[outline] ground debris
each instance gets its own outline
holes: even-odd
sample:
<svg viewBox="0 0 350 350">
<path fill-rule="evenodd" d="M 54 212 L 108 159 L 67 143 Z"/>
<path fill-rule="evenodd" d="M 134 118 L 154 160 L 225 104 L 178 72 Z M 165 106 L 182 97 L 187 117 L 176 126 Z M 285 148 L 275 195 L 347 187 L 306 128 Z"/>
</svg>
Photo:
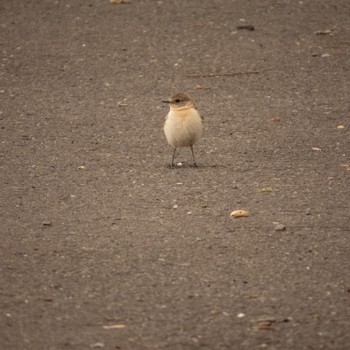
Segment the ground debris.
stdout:
<svg viewBox="0 0 350 350">
<path fill-rule="evenodd" d="M 330 29 L 325 29 L 327 30 L 319 30 L 314 33 L 317 35 L 332 35 L 334 34 L 334 30 Z"/>
<path fill-rule="evenodd" d="M 276 322 L 276 319 L 268 319 L 264 320 L 259 320 L 253 325 L 253 329 L 260 330 L 273 330 L 275 329 L 271 326 Z"/>
<path fill-rule="evenodd" d="M 238 25 L 237 24 L 236 29 L 240 30 L 244 30 L 253 31 L 255 30 L 255 27 L 253 25 L 245 24 L 241 24 L 243 25 Z"/>
<path fill-rule="evenodd" d="M 261 193 L 268 193 L 273 192 L 273 188 L 268 186 L 266 187 L 265 187 L 257 189 L 258 192 Z"/>
<path fill-rule="evenodd" d="M 281 122 L 281 118 L 279 117 L 275 117 L 271 118 L 271 121 L 275 123 L 277 123 Z"/>
<path fill-rule="evenodd" d="M 112 4 L 127 4 L 131 2 L 130 0 L 110 0 L 108 1 Z"/>
<path fill-rule="evenodd" d="M 350 171 L 350 163 L 341 163 L 340 166 L 341 167 L 347 170 L 348 171 Z"/>
<path fill-rule="evenodd" d="M 125 98 L 124 101 L 119 101 L 118 103 L 118 107 L 123 107 L 124 108 L 128 106 L 128 103 L 127 105 Z"/>
<path fill-rule="evenodd" d="M 43 227 L 48 227 L 52 226 L 52 222 L 50 221 L 43 221 L 42 224 Z"/>
<path fill-rule="evenodd" d="M 121 329 L 126 328 L 126 325 L 124 324 L 116 324 L 112 325 L 104 325 L 103 328 L 104 329 L 108 330 L 113 329 Z"/>
<path fill-rule="evenodd" d="M 248 217 L 249 216 L 249 212 L 245 210 L 235 210 L 231 212 L 230 216 L 234 218 Z"/>
<path fill-rule="evenodd" d="M 286 231 L 286 227 L 285 225 L 278 222 L 273 222 L 275 231 Z"/>
<path fill-rule="evenodd" d="M 202 78 L 221 77 L 231 77 L 243 75 L 251 75 L 260 74 L 260 72 L 259 71 L 251 70 L 253 71 L 236 72 L 218 73 L 212 73 L 194 74 L 188 74 L 187 77 L 192 78 Z"/>
</svg>

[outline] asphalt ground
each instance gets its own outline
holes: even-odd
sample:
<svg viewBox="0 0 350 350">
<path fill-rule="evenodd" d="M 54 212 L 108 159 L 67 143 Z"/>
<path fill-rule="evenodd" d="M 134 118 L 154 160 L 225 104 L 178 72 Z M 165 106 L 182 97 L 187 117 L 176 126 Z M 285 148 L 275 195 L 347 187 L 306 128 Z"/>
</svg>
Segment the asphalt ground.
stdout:
<svg viewBox="0 0 350 350">
<path fill-rule="evenodd" d="M 0 267 L 0 348 L 14 350 L 39 349 L 327 349 L 350 349 L 350 236 L 350 110 L 349 106 L 350 1 L 283 0 L 132 1 L 115 5 L 106 0 L 50 0 L 0 1 L 1 36 L 0 109 L 1 248 Z M 168 108 L 159 102 L 180 90 L 192 96 L 205 120 L 204 136 L 195 148 L 198 168 L 192 167 L 190 149 L 180 149 L 175 170 L 169 168 L 172 152 L 161 129 Z M 245 209 L 250 216 L 233 220 L 231 211 Z"/>
</svg>

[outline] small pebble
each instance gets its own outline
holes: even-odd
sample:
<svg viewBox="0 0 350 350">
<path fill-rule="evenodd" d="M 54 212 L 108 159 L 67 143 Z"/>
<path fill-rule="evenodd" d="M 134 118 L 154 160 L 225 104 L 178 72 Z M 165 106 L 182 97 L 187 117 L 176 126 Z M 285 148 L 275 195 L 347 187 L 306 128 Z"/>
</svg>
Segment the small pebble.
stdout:
<svg viewBox="0 0 350 350">
<path fill-rule="evenodd" d="M 239 25 L 235 27 L 239 30 L 243 30 L 241 29 L 245 30 L 254 31 L 255 29 L 253 25 Z"/>
<path fill-rule="evenodd" d="M 274 222 L 275 227 L 275 231 L 286 231 L 286 227 L 285 225 L 278 222 Z"/>
<path fill-rule="evenodd" d="M 46 227 L 51 226 L 52 226 L 52 222 L 50 221 L 44 221 L 43 223 L 42 221 L 42 226 Z"/>
</svg>

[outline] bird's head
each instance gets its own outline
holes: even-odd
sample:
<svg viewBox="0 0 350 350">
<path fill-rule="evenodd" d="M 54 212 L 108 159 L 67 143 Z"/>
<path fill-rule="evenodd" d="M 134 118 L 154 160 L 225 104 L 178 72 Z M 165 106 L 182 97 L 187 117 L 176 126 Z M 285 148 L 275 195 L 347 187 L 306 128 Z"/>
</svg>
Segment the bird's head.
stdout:
<svg viewBox="0 0 350 350">
<path fill-rule="evenodd" d="M 194 106 L 194 102 L 191 97 L 190 97 L 184 93 L 180 92 L 181 93 L 177 93 L 170 98 L 161 102 L 166 103 L 168 103 L 172 109 L 189 108 L 195 107 Z"/>
</svg>

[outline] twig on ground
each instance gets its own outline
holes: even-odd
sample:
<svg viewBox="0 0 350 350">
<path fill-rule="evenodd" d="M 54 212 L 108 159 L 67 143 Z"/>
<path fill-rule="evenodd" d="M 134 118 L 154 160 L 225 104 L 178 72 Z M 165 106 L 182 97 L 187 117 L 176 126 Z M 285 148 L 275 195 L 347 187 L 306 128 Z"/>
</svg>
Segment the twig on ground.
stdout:
<svg viewBox="0 0 350 350">
<path fill-rule="evenodd" d="M 200 74 L 190 74 L 186 76 L 190 78 L 209 77 L 215 77 L 228 76 L 228 77 L 232 76 L 245 75 L 260 74 L 260 72 L 258 71 L 245 71 L 247 72 L 242 72 L 224 73 L 218 73 Z"/>
</svg>

